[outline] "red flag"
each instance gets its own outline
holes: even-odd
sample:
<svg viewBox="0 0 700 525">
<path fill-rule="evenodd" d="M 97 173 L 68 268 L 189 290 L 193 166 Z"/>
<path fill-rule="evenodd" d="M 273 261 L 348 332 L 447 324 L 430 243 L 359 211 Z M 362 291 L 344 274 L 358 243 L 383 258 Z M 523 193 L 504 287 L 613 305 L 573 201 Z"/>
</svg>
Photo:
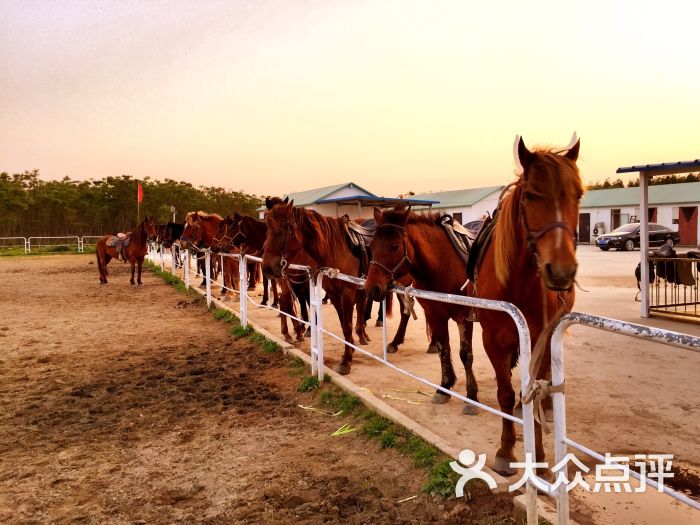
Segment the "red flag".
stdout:
<svg viewBox="0 0 700 525">
<path fill-rule="evenodd" d="M 140 182 L 138 183 L 137 194 L 137 202 L 140 203 L 143 201 L 143 190 Z"/>
</svg>

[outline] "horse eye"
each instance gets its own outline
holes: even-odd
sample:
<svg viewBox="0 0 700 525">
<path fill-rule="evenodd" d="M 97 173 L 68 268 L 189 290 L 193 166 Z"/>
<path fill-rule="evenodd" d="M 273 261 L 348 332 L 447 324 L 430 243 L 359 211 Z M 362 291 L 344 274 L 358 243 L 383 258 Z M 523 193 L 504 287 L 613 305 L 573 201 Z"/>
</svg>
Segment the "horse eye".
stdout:
<svg viewBox="0 0 700 525">
<path fill-rule="evenodd" d="M 391 251 L 394 252 L 398 251 L 400 247 L 400 245 L 396 244 L 391 246 Z"/>
<path fill-rule="evenodd" d="M 536 197 L 533 193 L 529 192 L 525 192 L 524 194 L 524 198 L 525 200 L 530 202 L 535 200 L 536 198 Z"/>
</svg>

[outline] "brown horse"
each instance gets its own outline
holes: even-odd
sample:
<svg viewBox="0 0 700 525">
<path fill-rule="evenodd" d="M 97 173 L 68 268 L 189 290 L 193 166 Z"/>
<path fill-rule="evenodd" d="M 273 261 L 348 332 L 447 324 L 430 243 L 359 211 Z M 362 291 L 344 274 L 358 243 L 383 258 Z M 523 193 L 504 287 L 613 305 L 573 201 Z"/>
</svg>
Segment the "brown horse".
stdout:
<svg viewBox="0 0 700 525">
<path fill-rule="evenodd" d="M 326 217 L 314 211 L 302 208 L 294 208 L 293 202 L 283 201 L 275 204 L 268 199 L 266 203 L 269 208 L 265 215 L 268 231 L 263 257 L 263 270 L 267 276 L 279 278 L 290 261 L 303 249 L 319 267 L 335 268 L 348 275 L 359 276 L 361 269 L 361 260 L 353 254 L 346 237 L 345 226 L 347 218 Z M 360 344 L 368 344 L 368 339 L 365 329 L 364 309 L 365 301 L 361 299 L 356 300 L 357 289 L 355 285 L 338 280 L 323 278 L 323 286 L 337 313 L 341 324 L 345 340 L 353 344 L 352 326 L 353 308 L 357 305 L 357 320 L 355 328 Z M 336 371 L 344 375 L 350 372 L 353 348 L 346 344 L 343 358 Z"/>
<path fill-rule="evenodd" d="M 405 280 L 409 277 L 417 288 L 439 292 L 459 295 L 466 280 L 467 270 L 464 262 L 452 244 L 441 224 L 440 214 L 418 215 L 402 207 L 398 207 L 385 212 L 375 207 L 374 214 L 378 227 L 371 244 L 372 258 L 365 285 L 370 299 L 381 300 L 386 296 L 388 287 L 392 282 Z M 473 325 L 469 318 L 471 309 L 467 307 L 418 298 L 419 302 L 424 310 L 432 347 L 436 347 L 439 353 L 442 374 L 441 387 L 451 389 L 457 379 L 452 365 L 448 326 L 449 319 L 453 319 L 458 324 L 460 339 L 460 357 L 466 372 L 468 398 L 477 401 L 478 388 L 472 369 L 473 358 L 472 349 L 472 339 Z M 438 390 L 433 397 L 433 402 L 438 404 L 448 402 L 451 396 Z M 472 415 L 477 413 L 479 409 L 467 403 L 462 412 Z"/>
<path fill-rule="evenodd" d="M 533 351 L 533 362 L 541 354 L 541 363 L 530 381 L 547 377 L 550 371 L 550 341 L 552 325 L 564 311 L 572 308 L 575 296 L 573 287 L 577 268 L 575 233 L 578 221 L 578 206 L 583 189 L 576 163 L 581 142 L 572 140 L 572 146 L 560 151 L 542 148 L 529 151 L 522 140 L 517 138 L 514 157 L 521 170 L 519 178 L 503 195 L 496 215 L 492 238 L 482 250 L 482 259 L 475 272 L 475 294 L 478 298 L 506 301 L 518 307 L 525 317 L 533 341 L 537 342 Z M 503 413 L 512 414 L 516 396 L 511 381 L 511 369 L 517 361 L 519 345 L 518 333 L 512 320 L 505 313 L 482 309 L 479 314 L 483 333 L 483 345 L 496 373 L 498 402 Z M 514 460 L 513 449 L 516 439 L 513 421 L 502 419 L 501 447 L 496 454 L 496 470 L 507 475 L 515 473 L 509 465 Z M 536 428 L 536 454 L 538 462 L 544 459 L 540 424 Z"/>
<path fill-rule="evenodd" d="M 111 235 L 107 235 L 100 238 L 96 244 L 96 254 L 98 267 L 100 275 L 100 283 L 104 285 L 108 283 L 107 276 L 108 276 L 107 265 L 112 258 L 117 258 L 121 255 L 131 263 L 131 275 L 130 284 L 135 285 L 134 277 L 135 275 L 135 266 L 138 265 L 138 275 L 137 282 L 140 287 L 142 284 L 141 277 L 143 261 L 147 252 L 149 239 L 154 239 L 157 234 L 155 228 L 155 219 L 152 217 L 146 217 L 128 236 L 128 244 L 122 248 L 119 246 L 108 246 L 108 240 L 111 245 L 117 238 Z"/>
<path fill-rule="evenodd" d="M 223 220 L 221 216 L 215 213 L 208 213 L 201 211 L 187 213 L 182 234 L 180 238 L 180 243 L 183 248 L 189 248 L 189 244 L 197 249 L 212 248 L 212 243 L 216 233 L 218 224 Z M 234 282 L 236 287 L 230 286 L 237 290 L 237 279 L 238 271 L 237 262 L 230 258 L 224 258 L 222 271 L 224 272 L 224 284 Z M 198 271 L 204 276 L 199 288 L 204 288 L 206 284 L 205 265 L 205 254 L 194 250 L 190 252 L 196 257 Z M 213 281 L 217 278 L 220 263 L 219 258 L 212 255 L 211 259 L 210 276 Z M 222 290 L 223 297 L 227 290 Z"/>
<path fill-rule="evenodd" d="M 243 217 L 235 211 L 233 216 L 228 216 L 219 223 L 212 247 L 218 251 L 248 255 L 261 256 L 267 228 L 264 222 L 248 217 L 252 221 L 259 222 L 263 228 L 243 226 L 246 231 L 242 231 L 240 224 Z M 276 282 L 263 277 L 263 294 L 262 305 L 267 305 L 269 298 L 269 288 L 271 284 L 274 299 L 271 307 L 276 308 L 279 303 L 279 297 Z M 253 291 L 260 280 L 261 265 L 256 262 L 249 262 L 247 266 L 248 274 L 248 289 Z"/>
<path fill-rule="evenodd" d="M 309 323 L 310 294 L 309 287 L 309 275 L 303 271 L 291 269 L 286 269 L 284 273 L 285 278 L 279 279 L 272 279 L 271 282 L 278 281 L 281 289 L 279 300 L 280 309 L 284 312 L 296 316 L 295 307 L 295 297 L 298 301 L 301 319 Z M 237 215 L 238 221 L 239 237 L 241 249 L 251 252 L 258 256 L 262 255 L 268 228 L 266 223 L 251 217 Z M 301 251 L 294 258 L 292 263 L 316 268 L 315 262 L 305 252 Z M 290 319 L 298 342 L 303 341 L 305 334 L 310 333 L 303 324 L 294 319 Z M 287 322 L 287 316 L 280 315 L 281 331 L 286 341 L 292 342 Z"/>
</svg>

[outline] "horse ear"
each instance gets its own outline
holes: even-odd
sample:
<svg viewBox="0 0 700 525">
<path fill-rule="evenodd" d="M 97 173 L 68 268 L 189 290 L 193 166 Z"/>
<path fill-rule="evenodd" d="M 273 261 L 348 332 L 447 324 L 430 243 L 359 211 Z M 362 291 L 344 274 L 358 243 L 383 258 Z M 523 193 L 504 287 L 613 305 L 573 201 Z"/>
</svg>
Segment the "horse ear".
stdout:
<svg viewBox="0 0 700 525">
<path fill-rule="evenodd" d="M 521 173 L 524 173 L 533 160 L 534 154 L 529 151 L 525 145 L 522 137 L 520 137 L 517 145 L 516 158 L 515 157 L 516 162 L 522 169 Z"/>
<path fill-rule="evenodd" d="M 238 222 L 241 218 L 241 215 L 236 211 L 235 210 L 233 217 L 234 220 Z"/>
<path fill-rule="evenodd" d="M 290 209 L 294 207 L 294 200 L 292 200 L 288 202 L 288 206 Z M 288 196 L 285 200 L 286 203 L 288 200 Z"/>
<path fill-rule="evenodd" d="M 384 218 L 383 213 L 380 208 L 376 207 L 374 207 L 374 218 L 377 225 L 380 225 L 384 223 Z"/>
<path fill-rule="evenodd" d="M 577 159 L 579 154 L 580 144 L 580 140 L 581 139 L 577 140 L 573 147 L 570 148 L 564 156 L 569 159 L 575 162 Z"/>
<path fill-rule="evenodd" d="M 273 207 L 271 199 L 268 197 L 266 197 L 265 202 L 266 207 L 269 211 Z"/>
<path fill-rule="evenodd" d="M 287 204 L 289 202 L 289 198 L 290 197 L 286 196 L 283 202 L 285 204 Z"/>
</svg>

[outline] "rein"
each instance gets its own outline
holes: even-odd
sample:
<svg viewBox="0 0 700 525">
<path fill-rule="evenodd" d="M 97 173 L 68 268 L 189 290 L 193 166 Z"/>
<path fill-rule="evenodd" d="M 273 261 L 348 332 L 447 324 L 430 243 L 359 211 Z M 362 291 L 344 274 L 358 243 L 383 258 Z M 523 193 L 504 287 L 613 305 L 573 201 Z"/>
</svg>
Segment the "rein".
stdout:
<svg viewBox="0 0 700 525">
<path fill-rule="evenodd" d="M 374 259 L 370 260 L 370 265 L 375 265 L 389 274 L 390 282 L 395 281 L 395 274 L 404 263 L 408 262 L 410 268 L 413 263 L 408 255 L 408 248 L 406 227 L 388 223 L 385 224 L 379 225 L 377 229 L 384 227 L 391 227 L 399 229 L 403 234 L 404 254 L 401 260 L 391 269 L 382 263 Z"/>
</svg>

